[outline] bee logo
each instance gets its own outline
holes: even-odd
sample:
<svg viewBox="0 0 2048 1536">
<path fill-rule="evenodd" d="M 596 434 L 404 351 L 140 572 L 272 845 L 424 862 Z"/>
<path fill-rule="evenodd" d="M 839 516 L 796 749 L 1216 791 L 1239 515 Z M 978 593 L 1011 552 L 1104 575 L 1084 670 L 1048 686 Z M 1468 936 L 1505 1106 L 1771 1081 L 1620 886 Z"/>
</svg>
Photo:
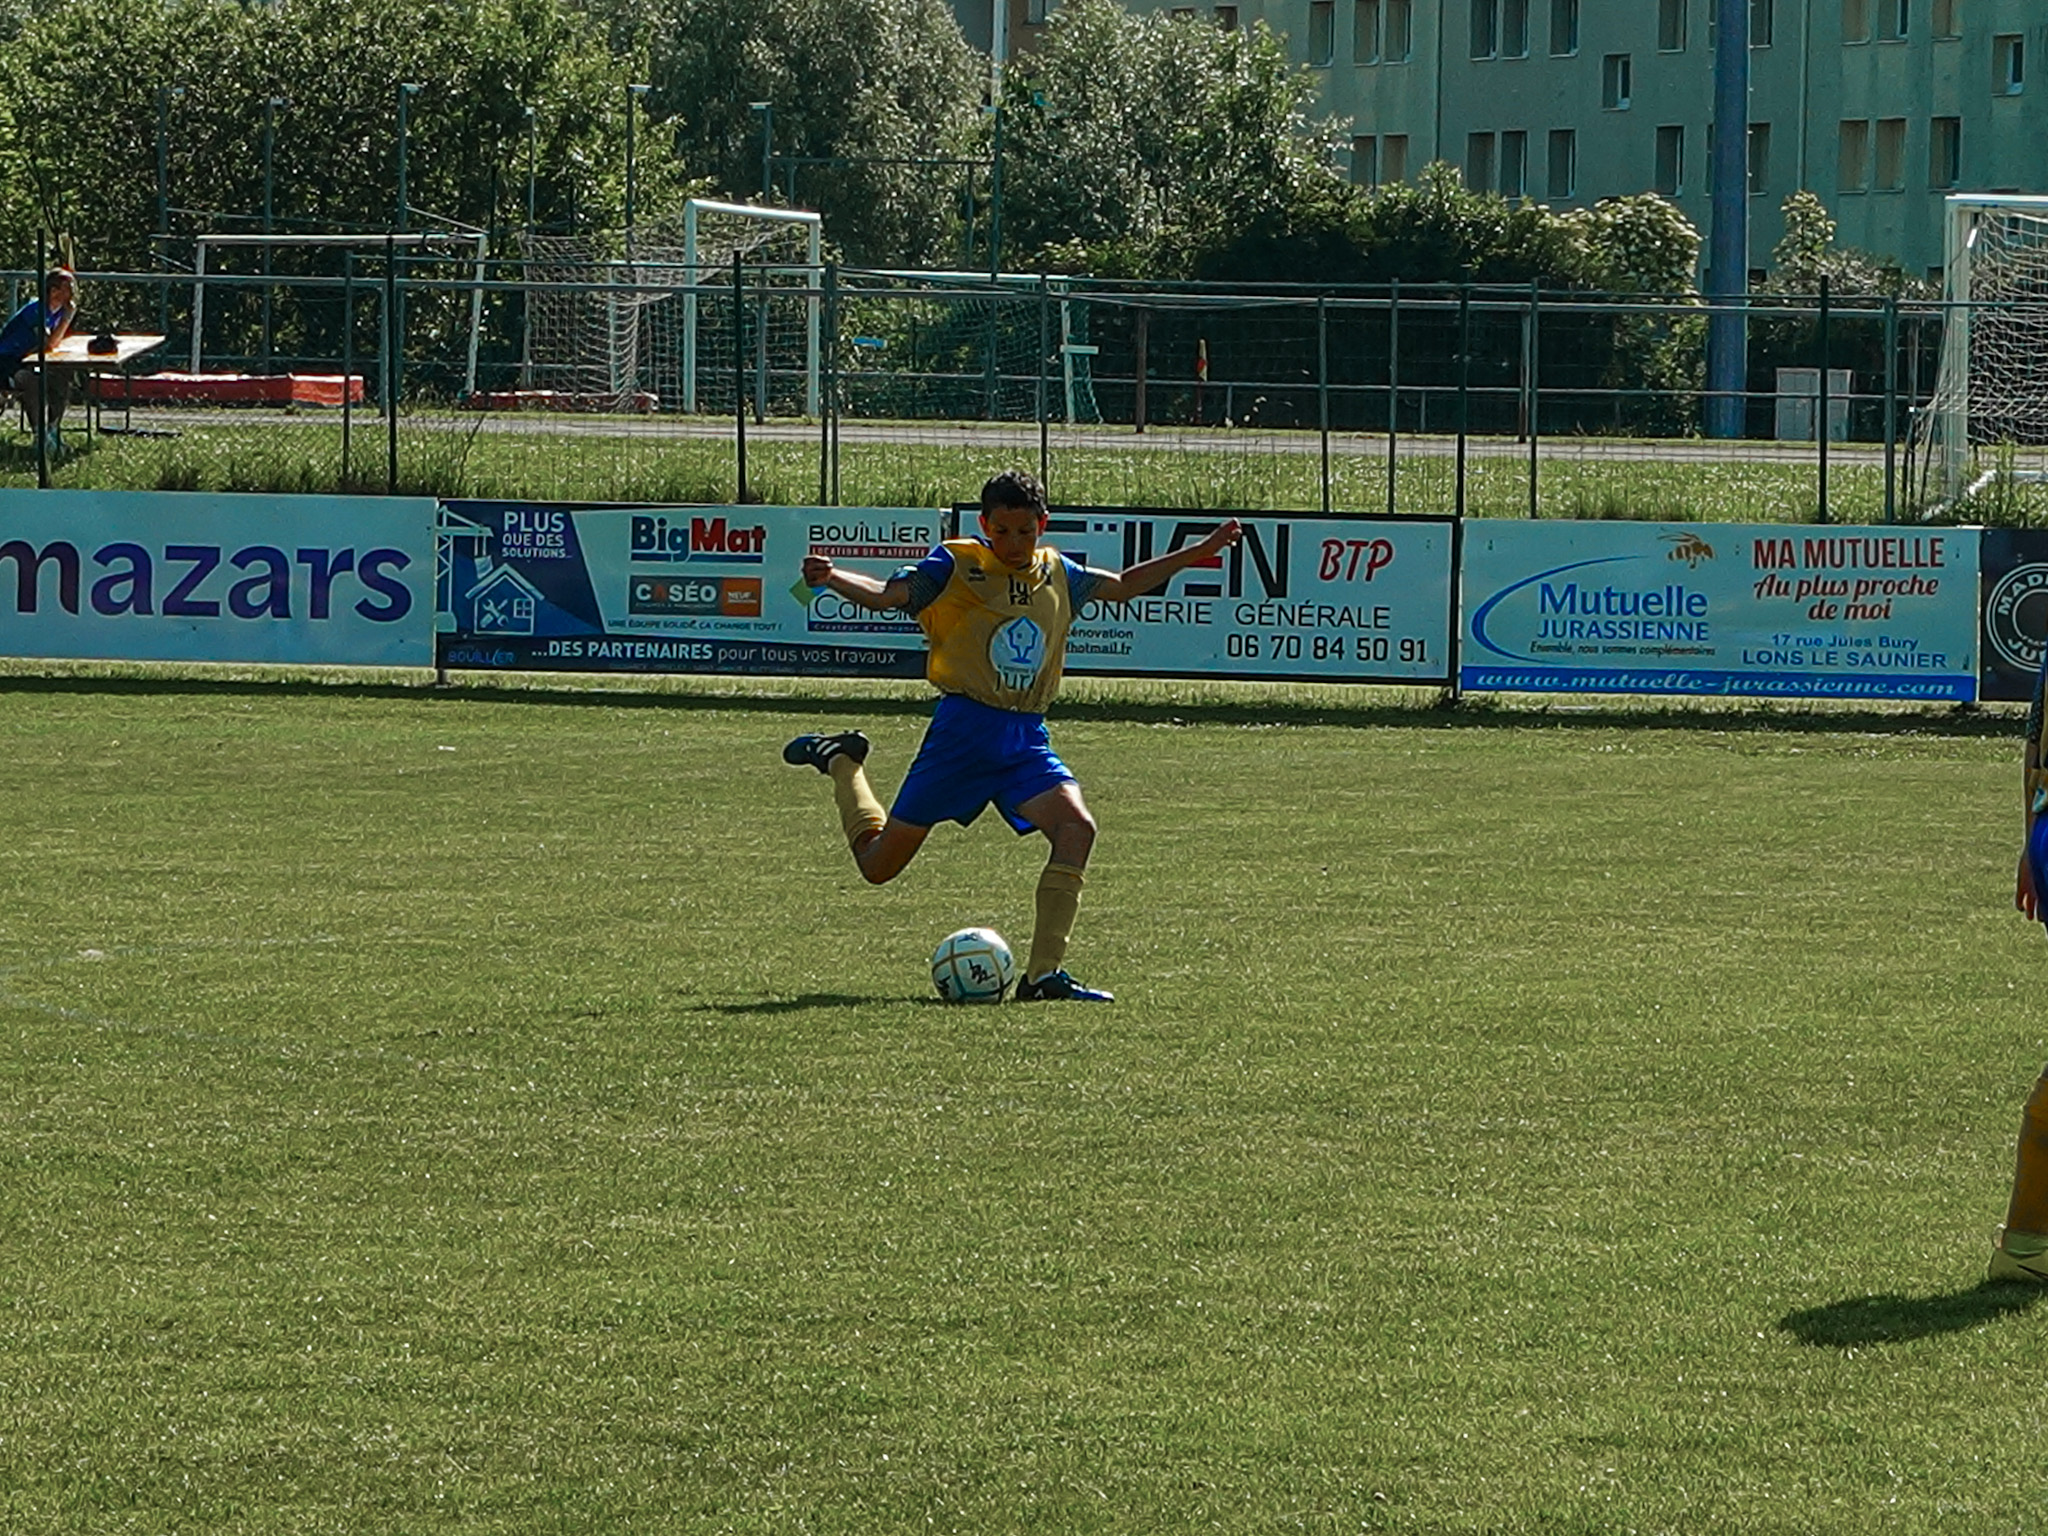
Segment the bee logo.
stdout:
<svg viewBox="0 0 2048 1536">
<path fill-rule="evenodd" d="M 1673 561 L 1682 560 L 1691 568 L 1695 569 L 1701 560 L 1713 560 L 1715 553 L 1711 546 L 1695 533 L 1664 535 L 1664 541 L 1675 545 L 1666 557 Z"/>
</svg>

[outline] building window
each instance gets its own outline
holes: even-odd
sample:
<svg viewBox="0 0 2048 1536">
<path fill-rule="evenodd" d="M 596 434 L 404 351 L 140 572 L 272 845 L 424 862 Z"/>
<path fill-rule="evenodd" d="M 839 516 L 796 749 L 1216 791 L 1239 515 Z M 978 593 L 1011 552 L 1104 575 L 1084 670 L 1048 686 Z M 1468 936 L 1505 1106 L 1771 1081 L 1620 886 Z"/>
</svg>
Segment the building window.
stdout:
<svg viewBox="0 0 2048 1536">
<path fill-rule="evenodd" d="M 1949 189 L 1960 185 L 1960 153 L 1961 119 L 1957 117 L 1936 117 L 1931 120 L 1929 171 L 1929 184 L 1936 189 Z"/>
<path fill-rule="evenodd" d="M 1993 40 L 1993 95 L 2017 96 L 2023 92 L 2025 75 L 2024 43 L 2021 34 L 1997 35 Z"/>
<path fill-rule="evenodd" d="M 1383 59 L 1388 62 L 1406 62 L 1411 56 L 1412 34 L 1412 0 L 1384 0 Z"/>
<path fill-rule="evenodd" d="M 1770 47 L 1773 43 L 1775 0 L 1751 0 L 1749 16 L 1749 43 L 1752 48 Z"/>
<path fill-rule="evenodd" d="M 1960 18 L 1960 0 L 1933 0 L 1931 12 L 1931 31 L 1934 38 L 1952 40 L 1961 37 Z"/>
<path fill-rule="evenodd" d="M 1308 44 L 1308 62 L 1314 67 L 1327 67 L 1332 63 L 1334 54 L 1334 0 L 1313 0 L 1309 7 Z"/>
<path fill-rule="evenodd" d="M 1381 142 L 1380 171 L 1383 185 L 1405 181 L 1408 153 L 1408 135 L 1385 135 Z"/>
<path fill-rule="evenodd" d="M 1025 20 L 1027 24 L 1042 25 L 1048 22 L 1056 0 L 1027 0 Z"/>
<path fill-rule="evenodd" d="M 1875 124 L 1874 189 L 1880 191 L 1898 191 L 1903 189 L 1906 129 L 1906 122 L 1904 118 L 1881 119 Z"/>
<path fill-rule="evenodd" d="M 1217 5 L 1214 9 L 1215 20 L 1219 29 L 1226 32 L 1238 31 L 1238 18 L 1239 8 L 1235 5 Z"/>
<path fill-rule="evenodd" d="M 1379 178 L 1378 171 L 1377 139 L 1372 135 L 1354 136 L 1352 143 L 1351 181 L 1356 184 L 1368 186 L 1378 185 Z"/>
<path fill-rule="evenodd" d="M 1867 189 L 1869 169 L 1870 123 L 1865 120 L 1841 120 L 1838 129 L 1838 191 L 1845 193 L 1861 193 Z"/>
<path fill-rule="evenodd" d="M 1489 59 L 1498 55 L 1498 0 L 1471 0 L 1470 17 L 1470 56 L 1474 59 Z"/>
<path fill-rule="evenodd" d="M 1489 132 L 1468 133 L 1465 164 L 1465 181 L 1469 189 L 1480 192 L 1493 191 L 1495 186 L 1495 136 Z"/>
<path fill-rule="evenodd" d="M 1908 35 L 1910 16 L 1910 0 L 1878 0 L 1881 41 L 1904 41 Z"/>
<path fill-rule="evenodd" d="M 1610 54 L 1603 57 L 1602 80 L 1602 107 L 1607 110 L 1625 110 L 1630 106 L 1632 91 L 1632 56 L 1628 54 Z"/>
<path fill-rule="evenodd" d="M 1354 40 L 1353 63 L 1361 65 L 1377 63 L 1380 57 L 1380 0 L 1354 0 Z"/>
<path fill-rule="evenodd" d="M 1548 135 L 1547 195 L 1554 199 L 1569 199 L 1574 195 L 1576 174 L 1576 141 L 1574 129 L 1552 129 Z"/>
<path fill-rule="evenodd" d="M 1686 45 L 1686 9 L 1685 0 L 1659 0 L 1658 11 L 1658 51 L 1681 51 Z"/>
<path fill-rule="evenodd" d="M 1683 193 L 1684 165 L 1684 127 L 1679 125 L 1662 125 L 1656 129 L 1654 187 L 1659 194 L 1668 198 L 1676 198 Z"/>
<path fill-rule="evenodd" d="M 1842 0 L 1841 15 L 1842 40 L 1846 44 L 1869 42 L 1871 36 L 1869 6 L 1871 0 Z"/>
<path fill-rule="evenodd" d="M 1504 131 L 1500 137 L 1499 166 L 1499 190 L 1504 197 L 1513 200 L 1522 198 L 1526 192 L 1527 152 L 1527 134 L 1522 131 Z"/>
<path fill-rule="evenodd" d="M 1501 53 L 1503 57 L 1524 58 L 1529 55 L 1529 21 L 1528 14 L 1529 0 L 1501 0 Z"/>
<path fill-rule="evenodd" d="M 1771 125 L 1767 123 L 1751 123 L 1748 132 L 1748 190 L 1753 195 L 1761 195 L 1769 192 L 1770 174 Z"/>
<path fill-rule="evenodd" d="M 1574 56 L 1579 50 L 1579 0 L 1551 0 L 1549 53 L 1554 56 Z"/>
</svg>

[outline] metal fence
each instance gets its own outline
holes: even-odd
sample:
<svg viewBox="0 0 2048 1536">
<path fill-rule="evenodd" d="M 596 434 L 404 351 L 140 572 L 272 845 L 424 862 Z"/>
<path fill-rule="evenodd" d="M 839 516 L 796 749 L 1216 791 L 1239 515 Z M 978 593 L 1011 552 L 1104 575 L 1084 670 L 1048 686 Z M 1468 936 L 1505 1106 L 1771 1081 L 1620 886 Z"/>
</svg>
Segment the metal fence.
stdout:
<svg viewBox="0 0 2048 1536">
<path fill-rule="evenodd" d="M 923 506 L 960 500 L 996 467 L 1036 467 L 1060 502 L 1484 515 L 1875 522 L 1919 516 L 1953 496 L 1954 466 L 1932 466 L 1924 446 L 1949 312 L 1941 303 L 1753 295 L 1747 302 L 1750 365 L 1741 439 L 1708 439 L 1702 302 L 1467 285 L 1320 291 L 1125 284 L 1061 278 L 728 265 L 690 275 L 620 265 L 600 283 L 537 282 L 522 265 L 423 240 L 358 243 L 287 272 L 276 252 L 221 254 L 206 274 L 85 274 L 81 328 L 165 337 L 128 375 L 105 373 L 47 465 L 29 433 L 0 432 L 0 483 L 242 490 L 363 490 L 589 501 L 730 501 Z M 2039 444 L 1995 443 L 1979 450 L 2009 472 L 1946 514 L 2028 521 L 2048 455 Z M 0 274 L 12 306 L 33 292 L 34 274 Z"/>
</svg>

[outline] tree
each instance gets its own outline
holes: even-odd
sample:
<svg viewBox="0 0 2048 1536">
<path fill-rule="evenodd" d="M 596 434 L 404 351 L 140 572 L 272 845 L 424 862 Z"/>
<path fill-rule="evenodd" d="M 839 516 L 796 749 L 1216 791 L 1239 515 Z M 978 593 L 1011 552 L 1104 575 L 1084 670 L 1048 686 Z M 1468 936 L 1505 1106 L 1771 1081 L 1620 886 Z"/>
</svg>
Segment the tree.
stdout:
<svg viewBox="0 0 2048 1536">
<path fill-rule="evenodd" d="M 870 264 L 943 264 L 954 258 L 970 161 L 987 154 L 980 109 L 985 76 L 943 0 L 667 0 L 651 35 L 652 111 L 667 121 L 675 152 L 731 199 L 756 200 L 762 196 L 763 140 L 771 124 L 754 103 L 766 103 L 771 114 L 776 186 L 768 195 L 822 212 L 827 235 L 850 260 Z"/>
<path fill-rule="evenodd" d="M 1333 167 L 1339 124 L 1309 117 L 1314 85 L 1307 74 L 1289 64 L 1283 42 L 1263 25 L 1231 32 L 1188 18 L 1128 15 L 1109 0 L 1074 0 L 1055 11 L 1040 48 L 1009 71 L 1005 99 L 1004 217 L 1007 246 L 1026 262 L 1126 276 L 1191 276 L 1209 253 L 1253 230 L 1282 233 L 1325 226 L 1344 185 Z"/>
</svg>

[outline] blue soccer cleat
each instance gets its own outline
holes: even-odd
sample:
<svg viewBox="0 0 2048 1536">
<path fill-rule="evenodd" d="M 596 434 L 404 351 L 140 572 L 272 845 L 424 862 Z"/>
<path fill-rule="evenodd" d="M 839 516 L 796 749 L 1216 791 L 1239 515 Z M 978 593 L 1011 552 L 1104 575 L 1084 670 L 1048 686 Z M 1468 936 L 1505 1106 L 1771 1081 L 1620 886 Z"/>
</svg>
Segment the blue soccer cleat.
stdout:
<svg viewBox="0 0 2048 1536">
<path fill-rule="evenodd" d="M 1113 993 L 1087 987 L 1077 982 L 1065 970 L 1057 970 L 1042 978 L 1020 982 L 1014 994 L 1016 1001 L 1072 1001 L 1109 1003 L 1113 1001 Z"/>
<path fill-rule="evenodd" d="M 870 749 L 869 739 L 858 730 L 833 734 L 811 734 L 799 736 L 788 743 L 783 750 L 783 758 L 786 763 L 797 766 L 809 765 L 824 773 L 829 773 L 831 761 L 843 755 L 858 765 L 864 763 Z"/>
</svg>

